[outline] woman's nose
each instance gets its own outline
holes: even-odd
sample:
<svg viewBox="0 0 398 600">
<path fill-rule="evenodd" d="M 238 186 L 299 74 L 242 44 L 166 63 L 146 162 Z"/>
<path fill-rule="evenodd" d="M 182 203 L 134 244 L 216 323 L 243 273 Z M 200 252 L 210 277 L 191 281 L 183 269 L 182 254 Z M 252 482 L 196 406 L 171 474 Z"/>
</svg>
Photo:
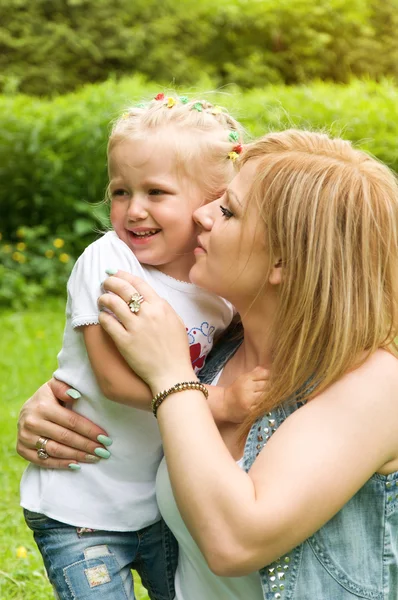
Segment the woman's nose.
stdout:
<svg viewBox="0 0 398 600">
<path fill-rule="evenodd" d="M 220 203 L 219 198 L 217 200 L 202 206 L 196 210 L 193 214 L 193 218 L 196 224 L 200 226 L 204 230 L 211 230 L 215 219 L 216 212 L 218 208 Z"/>
</svg>

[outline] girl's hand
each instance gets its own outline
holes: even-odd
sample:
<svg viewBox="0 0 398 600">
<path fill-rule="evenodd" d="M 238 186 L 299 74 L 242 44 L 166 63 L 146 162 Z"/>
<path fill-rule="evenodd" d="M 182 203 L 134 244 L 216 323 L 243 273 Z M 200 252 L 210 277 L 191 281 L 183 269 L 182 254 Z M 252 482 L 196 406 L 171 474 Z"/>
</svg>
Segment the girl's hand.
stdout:
<svg viewBox="0 0 398 600">
<path fill-rule="evenodd" d="M 178 382 L 197 380 L 191 364 L 188 341 L 184 324 L 180 318 L 169 304 L 157 295 L 151 287 L 141 279 L 119 270 L 116 276 L 109 277 L 103 284 L 103 289 L 113 293 L 102 295 L 99 299 L 99 308 L 112 312 L 101 311 L 99 319 L 101 325 L 110 336 L 133 371 L 149 385 L 154 395 Z M 137 293 L 145 298 L 136 314 L 132 313 L 128 305 L 132 296 Z"/>
<path fill-rule="evenodd" d="M 269 371 L 260 366 L 256 366 L 252 371 L 241 375 L 229 386 L 225 388 L 224 401 L 224 412 L 226 416 L 226 421 L 234 423 L 242 423 L 248 415 L 253 407 L 260 401 L 268 386 L 269 375 Z"/>
<path fill-rule="evenodd" d="M 27 460 L 42 467 L 55 468 L 68 468 L 70 464 L 79 462 L 88 463 L 98 462 L 100 458 L 95 454 L 95 450 L 99 448 L 104 449 L 104 445 L 97 440 L 98 436 L 105 436 L 102 440 L 109 441 L 105 431 L 84 417 L 61 405 L 58 400 L 69 403 L 73 402 L 72 398 L 65 392 L 71 387 L 54 379 L 39 388 L 35 393 L 23 406 L 19 415 L 18 426 L 17 450 L 18 454 Z M 38 458 L 36 444 L 39 437 L 48 438 L 46 448 L 49 458 L 43 460 Z"/>
</svg>

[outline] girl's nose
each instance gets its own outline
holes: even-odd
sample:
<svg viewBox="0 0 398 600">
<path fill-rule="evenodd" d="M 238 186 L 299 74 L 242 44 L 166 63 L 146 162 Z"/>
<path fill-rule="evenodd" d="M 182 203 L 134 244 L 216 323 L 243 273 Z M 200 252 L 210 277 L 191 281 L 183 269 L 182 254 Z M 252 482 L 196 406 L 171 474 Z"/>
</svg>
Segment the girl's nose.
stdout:
<svg viewBox="0 0 398 600">
<path fill-rule="evenodd" d="M 134 221 L 142 220 L 146 218 L 148 214 L 145 205 L 139 198 L 136 197 L 131 199 L 127 211 L 127 216 L 129 220 Z"/>
</svg>

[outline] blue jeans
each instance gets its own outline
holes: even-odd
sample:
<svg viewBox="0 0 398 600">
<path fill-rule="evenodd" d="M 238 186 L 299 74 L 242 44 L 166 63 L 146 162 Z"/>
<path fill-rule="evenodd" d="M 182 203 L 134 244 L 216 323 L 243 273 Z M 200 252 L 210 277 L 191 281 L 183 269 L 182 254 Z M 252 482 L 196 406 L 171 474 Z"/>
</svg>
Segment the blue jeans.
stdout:
<svg viewBox="0 0 398 600">
<path fill-rule="evenodd" d="M 36 543 L 42 555 L 47 574 L 59 600 L 135 600 L 134 585 L 131 569 L 135 569 L 139 574 L 151 600 L 174 600 L 174 576 L 177 564 L 178 549 L 176 541 L 163 520 L 136 532 L 111 532 L 72 527 L 43 515 L 23 509 L 26 523 L 33 532 Z"/>
</svg>

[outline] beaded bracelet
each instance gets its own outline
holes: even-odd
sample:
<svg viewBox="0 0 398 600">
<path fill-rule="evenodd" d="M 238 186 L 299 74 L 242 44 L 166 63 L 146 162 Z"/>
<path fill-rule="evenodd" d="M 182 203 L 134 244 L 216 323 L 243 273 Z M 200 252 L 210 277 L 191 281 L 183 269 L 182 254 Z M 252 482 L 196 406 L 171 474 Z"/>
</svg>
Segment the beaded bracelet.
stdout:
<svg viewBox="0 0 398 600">
<path fill-rule="evenodd" d="M 157 419 L 157 412 L 159 407 L 166 397 L 174 393 L 189 390 L 197 390 L 201 391 L 204 395 L 207 400 L 208 396 L 208 391 L 205 386 L 197 381 L 187 382 L 177 383 L 167 390 L 161 391 L 153 398 L 152 403 L 152 412 Z"/>
</svg>

